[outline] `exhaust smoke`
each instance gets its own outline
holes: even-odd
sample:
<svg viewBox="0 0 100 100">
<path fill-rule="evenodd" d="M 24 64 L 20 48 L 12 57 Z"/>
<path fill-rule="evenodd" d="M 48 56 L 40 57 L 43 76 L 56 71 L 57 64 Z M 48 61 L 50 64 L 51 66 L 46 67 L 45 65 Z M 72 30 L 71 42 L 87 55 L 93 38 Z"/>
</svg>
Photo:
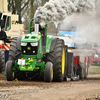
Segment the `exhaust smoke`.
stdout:
<svg viewBox="0 0 100 100">
<path fill-rule="evenodd" d="M 34 16 L 35 22 L 39 22 L 42 26 L 48 23 L 53 22 L 55 22 L 53 23 L 57 26 L 59 22 L 63 21 L 66 17 L 76 12 L 78 13 L 82 12 L 81 13 L 85 12 L 90 15 L 95 15 L 96 11 L 95 10 L 96 4 L 98 4 L 99 0 L 50 0 L 49 2 L 45 3 L 46 4 L 42 7 L 39 7 L 36 11 Z"/>
</svg>

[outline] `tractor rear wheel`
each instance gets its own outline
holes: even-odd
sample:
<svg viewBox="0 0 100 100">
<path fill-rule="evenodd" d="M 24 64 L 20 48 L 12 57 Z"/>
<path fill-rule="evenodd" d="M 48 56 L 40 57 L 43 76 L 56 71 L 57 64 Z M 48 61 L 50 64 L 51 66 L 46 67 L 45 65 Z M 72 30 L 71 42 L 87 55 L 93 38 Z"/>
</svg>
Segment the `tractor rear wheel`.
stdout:
<svg viewBox="0 0 100 100">
<path fill-rule="evenodd" d="M 51 62 L 47 62 L 45 68 L 44 77 L 44 81 L 47 82 L 52 82 L 53 78 L 53 64 Z"/>
<path fill-rule="evenodd" d="M 4 50 L 2 49 L 0 49 L 0 73 L 2 73 L 4 69 L 4 61 L 5 63 L 4 58 Z"/>
<path fill-rule="evenodd" d="M 60 39 L 57 39 L 56 42 L 54 49 L 55 50 L 47 55 L 47 59 L 48 61 L 53 63 L 53 80 L 56 81 L 62 82 L 64 80 L 65 66 L 65 49 L 64 40 Z"/>
<path fill-rule="evenodd" d="M 13 81 L 14 77 L 14 72 L 13 71 L 14 65 L 12 61 L 8 61 L 6 64 L 6 77 L 7 81 Z"/>
</svg>

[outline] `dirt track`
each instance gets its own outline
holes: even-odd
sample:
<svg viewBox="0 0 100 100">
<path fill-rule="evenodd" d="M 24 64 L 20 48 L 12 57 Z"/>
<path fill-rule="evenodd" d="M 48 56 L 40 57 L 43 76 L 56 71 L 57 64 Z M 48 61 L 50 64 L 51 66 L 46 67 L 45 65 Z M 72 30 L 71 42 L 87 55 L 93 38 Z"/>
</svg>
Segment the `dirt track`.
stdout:
<svg viewBox="0 0 100 100">
<path fill-rule="evenodd" d="M 3 99 L 0 98 L 0 100 L 91 100 L 95 100 L 96 95 L 99 94 L 100 94 L 100 74 L 92 74 L 88 76 L 88 79 L 84 80 L 77 81 L 73 81 L 58 83 L 59 82 L 46 83 L 42 81 L 41 82 L 39 81 L 17 81 L 7 82 L 5 78 L 1 73 L 0 75 L 0 95 L 3 94 L 1 95 L 7 94 L 8 96 L 8 98 L 6 99 L 5 98 Z"/>
</svg>

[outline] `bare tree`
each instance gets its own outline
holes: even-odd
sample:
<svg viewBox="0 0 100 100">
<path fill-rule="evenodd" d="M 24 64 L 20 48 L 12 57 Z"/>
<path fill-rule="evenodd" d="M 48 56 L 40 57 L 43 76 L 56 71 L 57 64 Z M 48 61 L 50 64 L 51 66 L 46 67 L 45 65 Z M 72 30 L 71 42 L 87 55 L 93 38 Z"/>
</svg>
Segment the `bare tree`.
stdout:
<svg viewBox="0 0 100 100">
<path fill-rule="evenodd" d="M 8 10 L 12 12 L 14 14 L 18 14 L 19 16 L 19 23 L 22 23 L 21 18 L 22 18 L 22 14 L 21 14 L 23 10 L 28 4 L 30 0 L 8 0 Z"/>
<path fill-rule="evenodd" d="M 29 23 L 32 18 L 34 18 L 35 11 L 36 11 L 38 7 L 42 6 L 48 1 L 50 0 L 8 0 L 8 10 L 12 12 L 14 14 L 18 14 L 19 16 L 19 23 L 22 23 L 22 17 L 24 19 L 23 22 L 26 30 L 29 29 Z"/>
</svg>

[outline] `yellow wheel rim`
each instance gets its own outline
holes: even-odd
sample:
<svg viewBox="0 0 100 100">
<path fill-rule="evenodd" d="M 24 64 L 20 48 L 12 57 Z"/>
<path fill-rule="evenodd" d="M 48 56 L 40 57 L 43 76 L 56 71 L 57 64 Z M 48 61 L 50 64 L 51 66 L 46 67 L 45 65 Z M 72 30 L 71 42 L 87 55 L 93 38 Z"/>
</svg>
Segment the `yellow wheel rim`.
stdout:
<svg viewBox="0 0 100 100">
<path fill-rule="evenodd" d="M 13 78 L 14 76 L 14 70 L 13 72 L 14 68 L 13 66 L 12 70 L 13 68 L 12 73 Z"/>
<path fill-rule="evenodd" d="M 53 79 L 53 69 L 52 67 L 51 74 L 51 79 Z"/>
<path fill-rule="evenodd" d="M 64 74 L 65 64 L 65 49 L 63 47 L 62 58 L 62 74 Z"/>
</svg>

